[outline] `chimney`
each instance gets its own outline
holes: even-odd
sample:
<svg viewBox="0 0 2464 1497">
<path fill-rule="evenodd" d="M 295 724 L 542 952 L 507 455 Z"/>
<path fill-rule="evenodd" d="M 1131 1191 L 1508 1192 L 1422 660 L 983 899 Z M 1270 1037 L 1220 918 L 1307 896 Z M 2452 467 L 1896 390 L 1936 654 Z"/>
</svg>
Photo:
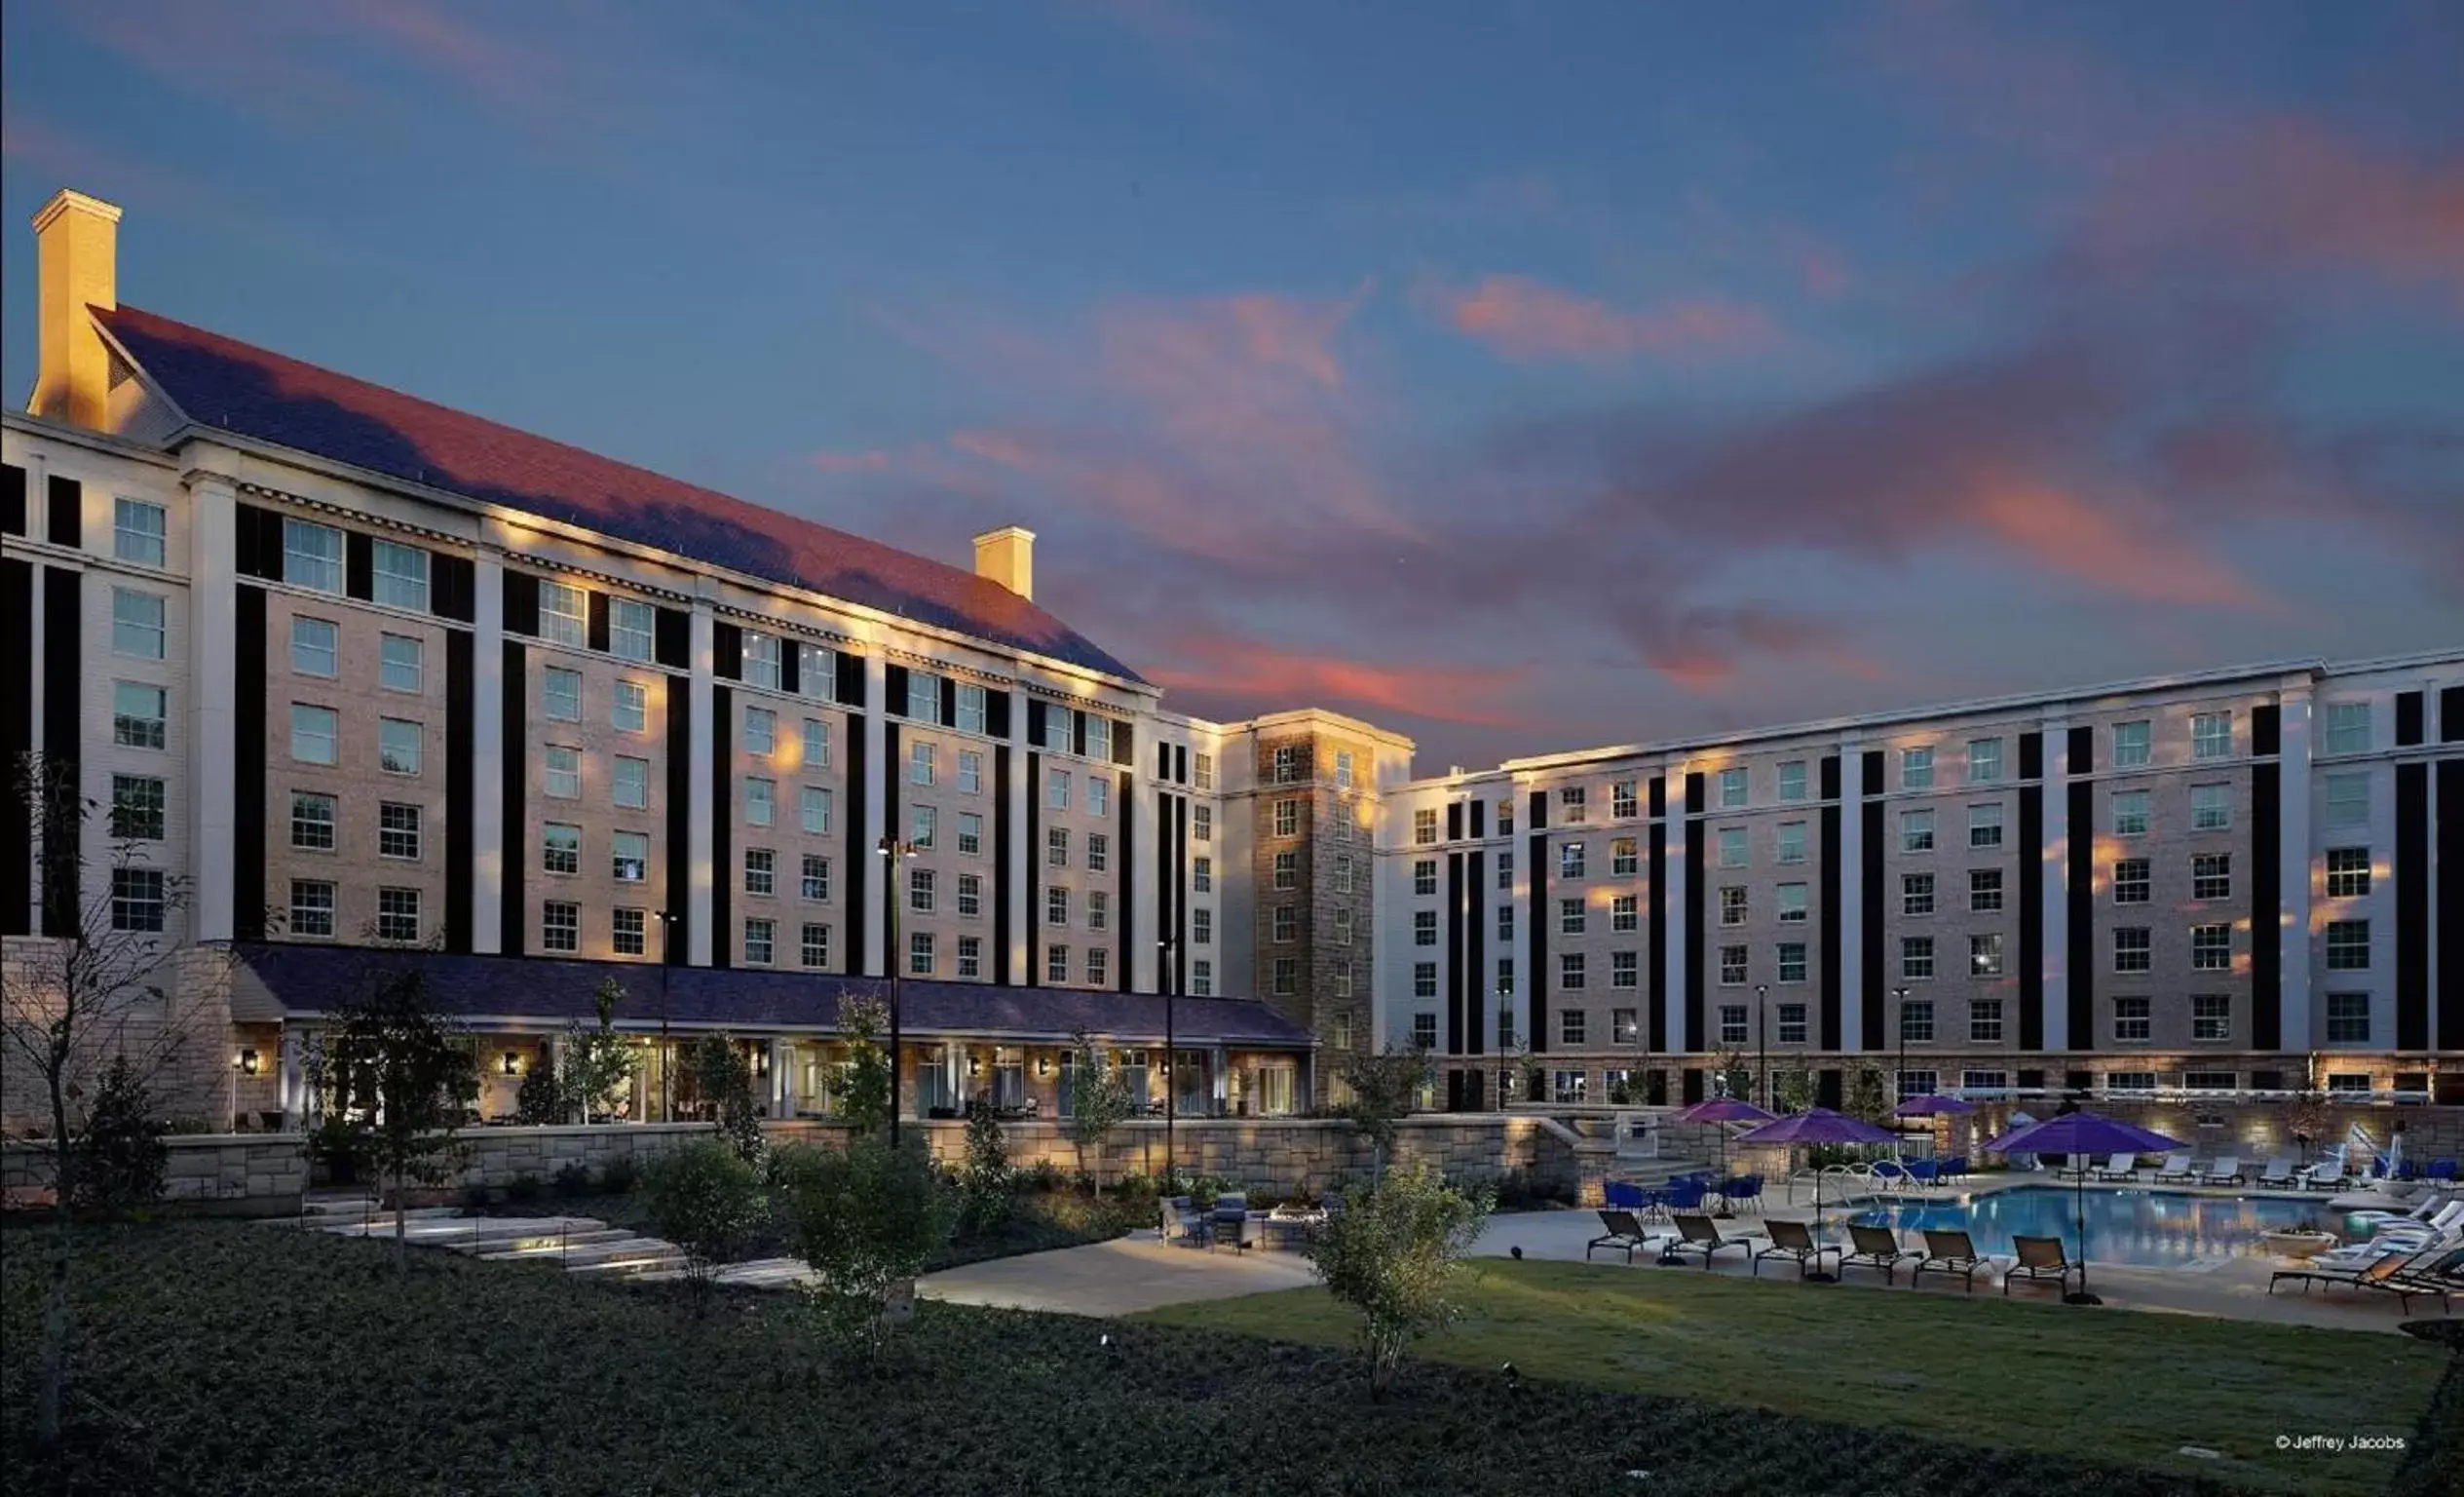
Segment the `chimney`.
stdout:
<svg viewBox="0 0 2464 1497">
<path fill-rule="evenodd" d="M 65 188 L 55 195 L 31 220 L 38 239 L 38 373 L 28 411 L 42 416 L 98 430 L 106 424 L 110 356 L 86 308 L 116 308 L 116 226 L 122 211 L 119 207 Z"/>
<path fill-rule="evenodd" d="M 1034 533 L 1012 524 L 974 536 L 975 574 L 995 582 L 1026 599 L 1033 598 L 1033 560 Z"/>
</svg>

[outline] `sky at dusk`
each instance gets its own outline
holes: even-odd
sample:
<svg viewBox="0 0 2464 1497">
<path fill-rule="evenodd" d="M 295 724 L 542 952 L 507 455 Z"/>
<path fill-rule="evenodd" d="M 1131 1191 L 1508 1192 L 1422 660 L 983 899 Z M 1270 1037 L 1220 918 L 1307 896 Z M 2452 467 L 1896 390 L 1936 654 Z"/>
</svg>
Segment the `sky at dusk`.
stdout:
<svg viewBox="0 0 2464 1497">
<path fill-rule="evenodd" d="M 1203 716 L 1324 705 L 1412 735 L 1423 773 L 1508 756 L 2289 656 L 2349 657 L 2464 644 L 2464 6 L 2445 0 L 2298 4 L 1202 4 L 1164 0 L 880 4 L 16 1 L 5 8 L 5 384 L 21 402 L 34 370 L 32 212 L 61 184 L 120 203 L 123 301 L 965 565 L 974 531 L 1015 521 L 1038 531 L 1038 598 Z"/>
</svg>

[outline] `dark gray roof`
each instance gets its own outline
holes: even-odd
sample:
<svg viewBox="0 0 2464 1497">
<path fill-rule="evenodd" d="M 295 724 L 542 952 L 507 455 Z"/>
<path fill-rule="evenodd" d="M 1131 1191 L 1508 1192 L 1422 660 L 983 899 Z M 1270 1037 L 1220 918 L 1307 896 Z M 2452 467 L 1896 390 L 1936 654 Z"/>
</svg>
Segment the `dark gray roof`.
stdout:
<svg viewBox="0 0 2464 1497">
<path fill-rule="evenodd" d="M 523 1020 L 552 1027 L 595 1017 L 594 996 L 602 979 L 614 977 L 626 990 L 615 1017 L 622 1028 L 657 1027 L 662 1019 L 688 1028 L 826 1031 L 834 1029 L 842 994 L 888 995 L 887 979 L 781 971 L 702 968 L 286 943 L 241 943 L 234 948 L 245 971 L 291 1015 L 328 1013 L 388 973 L 414 968 L 424 973 L 438 1008 L 461 1018 Z M 1160 1041 L 1164 1034 L 1164 1000 L 1156 995 L 911 979 L 901 982 L 901 1025 L 908 1034 L 951 1034 L 996 1038 L 1061 1037 L 1082 1028 L 1117 1040 Z M 1313 1043 L 1308 1030 L 1255 999 L 1180 997 L 1174 1001 L 1174 1035 L 1184 1043 L 1303 1050 Z"/>
</svg>

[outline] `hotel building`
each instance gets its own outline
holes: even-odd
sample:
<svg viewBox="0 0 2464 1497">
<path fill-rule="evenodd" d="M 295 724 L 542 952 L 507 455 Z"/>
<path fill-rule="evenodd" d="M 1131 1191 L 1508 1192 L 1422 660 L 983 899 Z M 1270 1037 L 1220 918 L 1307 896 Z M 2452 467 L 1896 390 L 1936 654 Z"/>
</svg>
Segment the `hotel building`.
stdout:
<svg viewBox="0 0 2464 1497">
<path fill-rule="evenodd" d="M 1725 737 L 1558 754 L 1416 781 L 1407 738 L 1318 709 L 1209 723 L 1165 710 L 1158 687 L 1034 602 L 1034 536 L 1014 526 L 976 536 L 971 569 L 921 557 L 320 368 L 118 302 L 115 207 L 63 191 L 38 214 L 40 367 L 27 414 L 6 416 L 0 518 L 0 756 L 60 762 L 95 805 L 80 888 L 47 887 L 22 799 L 0 825 L 0 932 L 17 954 L 73 930 L 81 901 L 216 975 L 208 1113 L 295 1122 L 318 1028 L 374 964 L 418 963 L 493 1059 L 483 1111 L 507 1110 L 521 1068 L 616 979 L 619 1022 L 652 1051 L 629 1114 L 670 1107 L 669 1046 L 721 1030 L 751 1047 L 775 1116 L 829 1109 L 840 997 L 901 981 L 906 1106 L 1064 1104 L 1067 1041 L 1092 1032 L 1159 1102 L 1168 1064 L 1180 1111 L 1274 1116 L 1326 1101 L 1344 1055 L 1417 1042 L 1438 1055 L 1438 1106 L 1493 1106 L 1498 1078 L 1535 1062 L 1553 1100 L 1690 1100 L 1725 1051 L 1763 1053 L 1829 1097 L 1866 1061 L 1902 1069 L 1902 1087 L 2446 1091 L 2464 1049 L 2464 955 L 2441 962 L 2440 931 L 2464 929 L 2464 651 L 2343 666 L 2298 662 Z M 10 1074 L 9 1121 L 33 1108 L 25 1078 Z"/>
</svg>

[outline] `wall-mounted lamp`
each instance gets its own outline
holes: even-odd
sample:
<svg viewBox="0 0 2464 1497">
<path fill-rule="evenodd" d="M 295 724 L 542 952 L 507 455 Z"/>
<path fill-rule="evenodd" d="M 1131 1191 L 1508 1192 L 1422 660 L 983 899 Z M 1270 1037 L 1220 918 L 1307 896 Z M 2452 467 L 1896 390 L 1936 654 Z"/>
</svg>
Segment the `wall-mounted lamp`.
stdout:
<svg viewBox="0 0 2464 1497">
<path fill-rule="evenodd" d="M 771 1069 L 771 1056 L 766 1048 L 755 1052 L 753 1056 L 753 1071 L 756 1076 L 769 1076 Z"/>
<path fill-rule="evenodd" d="M 971 1077 L 980 1076 L 982 1067 L 980 1056 L 969 1055 L 967 1061 L 967 1074 Z"/>
<path fill-rule="evenodd" d="M 1052 1066 L 1051 1056 L 1047 1054 L 1039 1056 L 1037 1060 L 1037 1074 L 1040 1078 L 1049 1076 Z"/>
<path fill-rule="evenodd" d="M 253 1048 L 247 1048 L 242 1050 L 234 1056 L 233 1067 L 246 1075 L 252 1076 L 259 1074 L 261 1061 L 259 1051 Z"/>
<path fill-rule="evenodd" d="M 501 1063 L 502 1074 L 507 1077 L 514 1077 L 520 1075 L 520 1056 L 518 1052 L 510 1050 L 502 1053 Z"/>
</svg>

